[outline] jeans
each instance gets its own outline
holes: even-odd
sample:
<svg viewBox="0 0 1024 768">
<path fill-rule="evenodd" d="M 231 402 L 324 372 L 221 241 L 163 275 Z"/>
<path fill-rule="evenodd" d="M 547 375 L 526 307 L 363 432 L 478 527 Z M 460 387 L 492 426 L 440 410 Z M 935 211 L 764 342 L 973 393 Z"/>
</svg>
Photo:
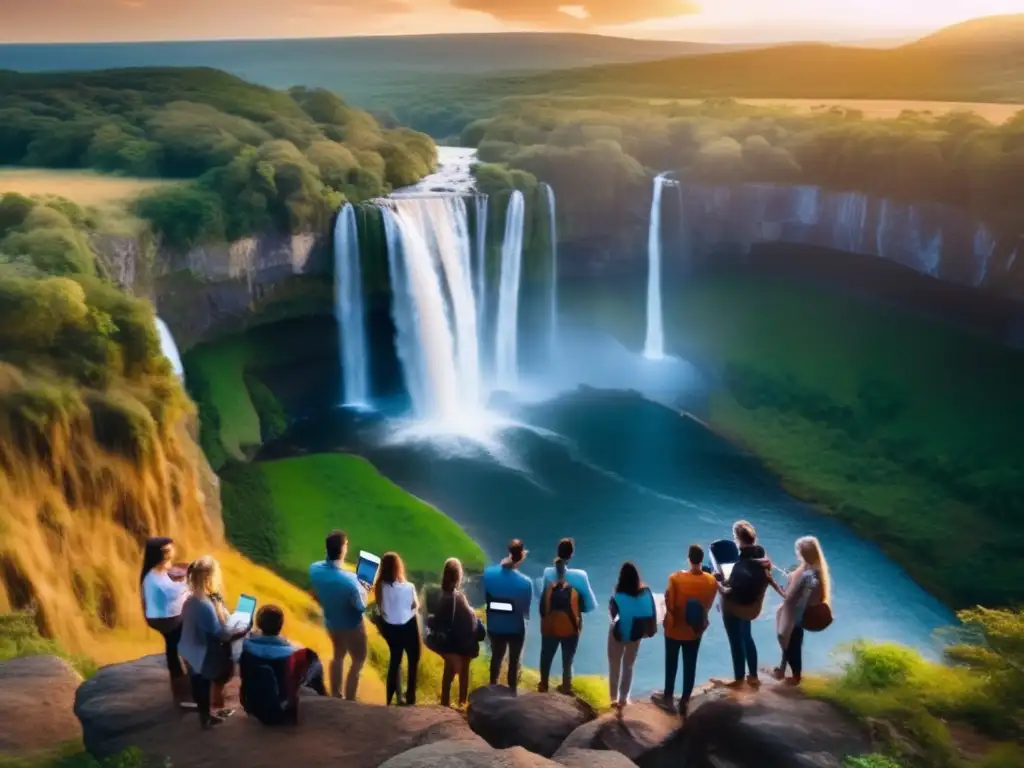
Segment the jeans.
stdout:
<svg viewBox="0 0 1024 768">
<path fill-rule="evenodd" d="M 330 670 L 331 693 L 336 697 L 342 697 L 343 669 L 343 662 L 346 655 L 351 657 L 348 675 L 344 680 L 344 698 L 349 701 L 355 701 L 361 671 L 367 656 L 367 638 L 365 628 L 361 625 L 355 629 L 329 631 L 333 646 L 333 657 Z"/>
<path fill-rule="evenodd" d="M 186 676 L 178 651 L 178 647 L 181 639 L 183 623 L 180 616 L 158 619 L 147 619 L 147 624 L 161 634 L 165 641 L 165 655 L 167 667 L 172 680 Z"/>
<path fill-rule="evenodd" d="M 554 658 L 559 648 L 561 648 L 563 669 L 561 691 L 566 692 L 571 691 L 572 675 L 572 663 L 579 644 L 579 635 L 561 638 L 557 637 L 542 636 L 541 643 L 540 674 L 541 678 L 540 691 L 544 692 L 548 691 L 550 673 Z"/>
<path fill-rule="evenodd" d="M 665 663 L 665 699 L 671 699 L 674 695 L 679 656 L 682 652 L 683 664 L 683 684 L 681 702 L 687 702 L 691 696 L 695 683 L 698 654 L 701 638 L 685 641 L 675 640 L 666 636 L 665 641 L 666 656 Z"/>
<path fill-rule="evenodd" d="M 421 647 L 418 619 L 414 617 L 404 625 L 381 624 L 381 630 L 388 645 L 390 654 L 386 685 L 386 700 L 388 705 L 399 695 L 401 664 L 404 653 L 408 660 L 408 682 L 405 701 L 410 705 L 415 705 L 418 667 Z"/>
<path fill-rule="evenodd" d="M 783 674 L 787 663 L 791 669 L 794 677 L 800 679 L 802 671 L 802 647 L 804 636 L 804 628 L 797 626 L 792 631 L 789 644 L 785 650 L 783 656 Z"/>
<path fill-rule="evenodd" d="M 205 725 L 211 720 L 211 693 L 213 682 L 209 679 L 199 674 L 192 672 L 190 675 L 190 680 L 193 700 L 197 706 L 201 724 Z"/>
<path fill-rule="evenodd" d="M 756 646 L 752 636 L 752 621 L 741 619 L 723 610 L 723 621 L 729 641 L 733 663 L 734 679 L 738 682 L 744 680 L 744 674 L 745 668 L 749 670 L 749 675 L 756 678 L 758 674 L 758 663 Z"/>
<path fill-rule="evenodd" d="M 507 679 L 508 687 L 515 693 L 518 683 L 520 664 L 525 642 L 525 634 L 518 634 L 514 635 L 494 633 L 488 633 L 491 647 L 490 676 L 490 685 L 497 685 L 500 674 L 501 666 L 507 651 L 508 655 L 508 664 Z"/>
<path fill-rule="evenodd" d="M 609 663 L 609 688 L 610 698 L 613 703 L 618 702 L 623 705 L 628 701 L 631 688 L 634 667 L 640 646 L 640 641 L 623 642 L 614 638 L 614 629 L 609 632 L 607 648 Z"/>
</svg>

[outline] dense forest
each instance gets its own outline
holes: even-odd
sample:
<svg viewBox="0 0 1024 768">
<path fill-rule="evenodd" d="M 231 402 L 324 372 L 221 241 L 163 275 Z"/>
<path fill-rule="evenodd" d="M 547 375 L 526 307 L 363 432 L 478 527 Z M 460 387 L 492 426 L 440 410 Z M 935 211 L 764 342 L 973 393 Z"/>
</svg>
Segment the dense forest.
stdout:
<svg viewBox="0 0 1024 768">
<path fill-rule="evenodd" d="M 180 247 L 270 229 L 291 232 L 323 227 L 344 200 L 364 200 L 418 180 L 432 168 L 436 155 L 433 142 L 423 134 L 400 128 L 383 129 L 374 117 L 327 91 L 296 88 L 284 93 L 253 85 L 222 72 L 204 69 L 138 69 L 73 74 L 34 74 L 0 73 L 0 164 L 55 168 L 86 168 L 132 176 L 188 179 L 189 183 L 161 188 L 138 201 L 137 211 L 164 240 Z"/>
</svg>

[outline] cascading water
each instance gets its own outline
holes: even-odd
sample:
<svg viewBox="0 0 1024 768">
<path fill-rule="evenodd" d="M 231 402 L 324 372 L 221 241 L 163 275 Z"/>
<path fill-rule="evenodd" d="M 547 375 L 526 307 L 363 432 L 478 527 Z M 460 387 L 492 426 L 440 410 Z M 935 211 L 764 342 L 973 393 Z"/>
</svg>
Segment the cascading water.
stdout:
<svg viewBox="0 0 1024 768">
<path fill-rule="evenodd" d="M 171 365 L 173 373 L 184 381 L 184 373 L 183 366 L 179 352 L 170 329 L 160 317 L 156 317 L 155 321 L 162 353 Z"/>
<path fill-rule="evenodd" d="M 354 207 L 350 204 L 343 207 L 338 215 L 334 235 L 335 261 L 335 314 L 339 331 L 339 354 L 343 375 L 342 404 L 363 407 L 369 404 L 368 347 L 366 333 L 358 233 Z"/>
<path fill-rule="evenodd" d="M 644 356 L 649 359 L 662 359 L 664 355 L 664 339 L 661 288 L 661 204 L 663 188 L 670 183 L 665 174 L 659 174 L 654 180 L 648 239 L 648 254 L 649 264 L 647 302 L 647 323 Z"/>
<path fill-rule="evenodd" d="M 476 232 L 475 271 L 475 293 L 477 309 L 477 322 L 478 332 L 484 334 L 486 327 L 486 300 L 487 296 L 486 271 L 486 246 L 488 203 L 488 195 L 478 194 L 475 198 L 475 228 Z"/>
<path fill-rule="evenodd" d="M 451 425 L 467 423 L 479 405 L 481 397 L 479 349 L 471 268 L 471 247 L 465 203 L 460 197 L 397 197 L 382 207 L 392 284 L 392 310 L 397 332 L 397 349 L 415 413 L 419 418 Z"/>
<path fill-rule="evenodd" d="M 512 192 L 508 203 L 502 252 L 496 337 L 496 372 L 497 386 L 508 391 L 514 391 L 518 385 L 518 313 L 525 203 L 522 193 L 517 190 Z"/>
<path fill-rule="evenodd" d="M 554 190 L 549 184 L 542 185 L 547 202 L 550 244 L 549 331 L 548 348 L 551 355 L 555 354 L 557 346 L 558 330 L 558 248 L 556 214 L 556 202 Z"/>
</svg>

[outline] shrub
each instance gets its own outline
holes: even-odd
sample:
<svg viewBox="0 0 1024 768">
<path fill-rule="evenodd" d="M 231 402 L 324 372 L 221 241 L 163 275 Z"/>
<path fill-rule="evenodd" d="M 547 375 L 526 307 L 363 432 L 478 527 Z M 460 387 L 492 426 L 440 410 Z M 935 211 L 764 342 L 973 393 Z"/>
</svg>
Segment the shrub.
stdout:
<svg viewBox="0 0 1024 768">
<path fill-rule="evenodd" d="M 260 424 L 261 442 L 266 443 L 276 439 L 284 434 L 288 427 L 287 417 L 282 406 L 268 386 L 251 373 L 247 373 L 244 378 L 253 406 L 259 418 Z"/>
<path fill-rule="evenodd" d="M 23 611 L 18 613 L 0 614 L 0 662 L 26 656 L 51 655 L 67 660 L 83 678 L 88 679 L 97 671 L 96 663 L 84 656 L 73 656 L 64 651 L 56 641 L 43 637 L 39 632 L 34 615 L 30 612 Z"/>
</svg>

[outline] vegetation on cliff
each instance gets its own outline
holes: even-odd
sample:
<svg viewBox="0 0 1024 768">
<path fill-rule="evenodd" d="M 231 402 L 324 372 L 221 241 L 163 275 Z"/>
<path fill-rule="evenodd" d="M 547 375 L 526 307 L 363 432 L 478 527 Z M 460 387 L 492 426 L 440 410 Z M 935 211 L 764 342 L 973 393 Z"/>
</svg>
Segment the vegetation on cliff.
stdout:
<svg viewBox="0 0 1024 768">
<path fill-rule="evenodd" d="M 86 168 L 135 176 L 192 179 L 190 184 L 159 188 L 141 198 L 136 209 L 169 244 L 185 247 L 271 229 L 286 232 L 323 229 L 343 200 L 363 200 L 416 181 L 430 171 L 435 159 L 434 143 L 426 136 L 404 128 L 384 129 L 370 114 L 350 106 L 332 92 L 299 88 L 286 92 L 259 87 L 217 70 L 184 68 L 116 70 L 67 74 L 23 74 L 0 71 L 0 164 L 58 168 Z"/>
</svg>

